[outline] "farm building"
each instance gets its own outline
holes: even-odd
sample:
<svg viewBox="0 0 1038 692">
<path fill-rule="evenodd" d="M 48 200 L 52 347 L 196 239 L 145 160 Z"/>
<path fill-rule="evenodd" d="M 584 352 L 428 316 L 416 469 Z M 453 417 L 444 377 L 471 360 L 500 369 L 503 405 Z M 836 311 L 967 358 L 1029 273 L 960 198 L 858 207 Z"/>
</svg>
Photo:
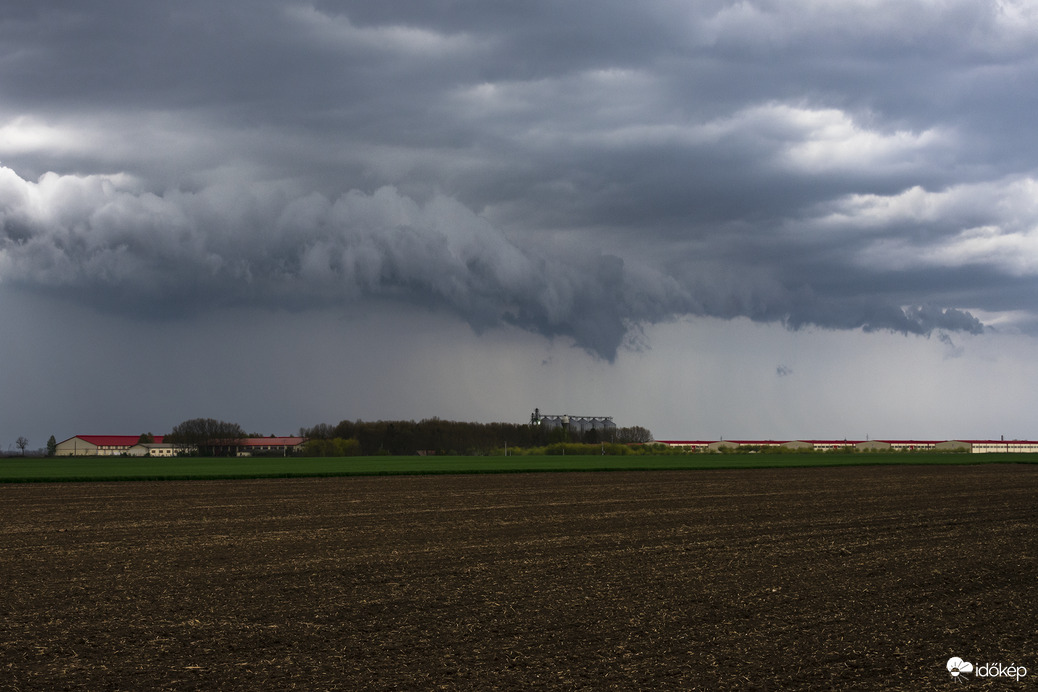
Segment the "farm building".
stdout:
<svg viewBox="0 0 1038 692">
<path fill-rule="evenodd" d="M 172 456 L 172 446 L 164 445 L 162 436 L 154 436 L 154 443 L 139 444 L 140 435 L 78 435 L 56 444 L 56 456 L 118 456 L 128 454 L 135 456 Z M 169 447 L 169 454 L 161 453 L 152 453 L 152 449 L 163 449 Z"/>
<path fill-rule="evenodd" d="M 1010 440 L 964 440 L 960 441 L 953 441 L 955 444 L 967 446 L 972 453 L 996 453 L 1019 452 L 1038 452 L 1038 441 Z"/>
<path fill-rule="evenodd" d="M 890 445 L 891 451 L 922 451 L 933 450 L 940 441 L 895 440 L 886 440 Z"/>
<path fill-rule="evenodd" d="M 743 448 L 757 449 L 778 448 L 787 450 L 840 451 L 851 449 L 858 451 L 957 451 L 973 453 L 1038 453 L 1038 441 L 1018 440 L 952 440 L 944 441 L 922 440 L 805 440 L 771 441 L 734 440 L 708 441 L 656 440 L 654 443 L 683 448 L 690 452 L 732 450 Z"/>
<path fill-rule="evenodd" d="M 854 450 L 859 442 L 843 439 L 845 440 L 815 440 L 805 441 L 803 444 L 807 445 L 815 451 L 837 451 Z"/>
<path fill-rule="evenodd" d="M 78 435 L 57 444 L 55 456 L 130 456 L 173 457 L 181 450 L 175 445 L 163 442 L 163 436 L 154 436 L 154 442 L 141 443 L 139 435 Z M 290 455 L 302 451 L 307 439 L 302 437 L 279 437 L 271 436 L 239 439 L 228 442 L 220 451 L 224 453 L 240 456 L 268 455 Z"/>
<path fill-rule="evenodd" d="M 129 456 L 170 457 L 176 456 L 177 451 L 176 447 L 172 444 L 157 442 L 152 443 L 139 443 L 129 448 L 125 453 Z"/>
<path fill-rule="evenodd" d="M 577 416 L 565 414 L 560 415 L 550 414 L 540 414 L 539 409 L 535 409 L 531 417 L 531 424 L 543 426 L 547 430 L 563 427 L 572 432 L 583 433 L 593 430 L 612 430 L 616 428 L 611 416 Z"/>
<path fill-rule="evenodd" d="M 767 449 L 779 447 L 789 443 L 773 440 L 720 440 L 720 441 L 708 444 L 708 449 L 715 450 L 727 449 L 730 450 L 739 448 L 760 449 Z"/>
<path fill-rule="evenodd" d="M 266 437 L 248 438 L 235 441 L 233 445 L 237 446 L 236 456 L 251 456 L 260 455 L 264 456 L 296 454 L 303 451 L 308 438 L 300 437 L 273 437 Z"/>
<path fill-rule="evenodd" d="M 664 444 L 673 447 L 683 448 L 684 451 L 693 452 L 697 452 L 706 451 L 713 442 L 707 441 L 695 441 L 691 440 L 685 441 L 655 441 L 654 444 Z"/>
</svg>

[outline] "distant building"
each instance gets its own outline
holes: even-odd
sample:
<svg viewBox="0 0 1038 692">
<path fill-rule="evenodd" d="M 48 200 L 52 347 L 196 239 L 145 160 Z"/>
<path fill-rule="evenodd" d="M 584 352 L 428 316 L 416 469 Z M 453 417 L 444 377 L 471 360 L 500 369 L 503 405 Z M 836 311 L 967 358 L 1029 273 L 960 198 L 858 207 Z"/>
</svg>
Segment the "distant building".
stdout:
<svg viewBox="0 0 1038 692">
<path fill-rule="evenodd" d="M 583 434 L 591 430 L 601 431 L 606 430 L 615 430 L 616 426 L 611 416 L 578 416 L 566 414 L 557 415 L 553 414 L 541 414 L 537 408 L 531 415 L 531 424 L 542 426 L 546 431 L 561 427 L 573 432 Z"/>
<path fill-rule="evenodd" d="M 141 443 L 139 435 L 78 435 L 56 444 L 56 456 L 131 456 L 172 457 L 183 451 L 189 451 L 172 444 L 164 442 L 163 436 L 154 436 L 153 442 Z M 218 451 L 239 456 L 259 456 L 290 455 L 302 452 L 308 438 L 298 437 L 272 437 L 249 438 L 229 441 Z"/>
<path fill-rule="evenodd" d="M 125 453 L 129 456 L 170 457 L 176 456 L 178 450 L 175 445 L 166 443 L 156 442 L 151 443 L 139 443 L 129 448 Z"/>
<path fill-rule="evenodd" d="M 662 444 L 677 448 L 681 448 L 685 451 L 692 452 L 698 452 L 707 450 L 712 443 L 712 441 L 690 440 L 656 441 L 653 444 Z"/>
<path fill-rule="evenodd" d="M 971 453 L 998 453 L 1017 452 L 1021 453 L 1028 452 L 1033 453 L 1038 451 L 1038 441 L 1014 440 L 960 440 L 955 441 L 949 441 L 959 445 L 963 445 L 968 446 Z"/>
<path fill-rule="evenodd" d="M 800 440 L 778 441 L 729 440 L 713 441 L 658 440 L 654 443 L 685 449 L 691 452 L 706 451 L 734 450 L 740 448 L 761 448 L 778 447 L 789 450 L 836 451 L 851 449 L 859 451 L 899 451 L 903 452 L 924 451 L 957 451 L 973 453 L 1038 453 L 1038 441 L 1020 440 L 951 440 L 945 441 L 923 440 Z"/>
<path fill-rule="evenodd" d="M 890 445 L 891 451 L 923 451 L 932 450 L 936 448 L 940 441 L 897 440 L 886 440 Z"/>
<path fill-rule="evenodd" d="M 289 437 L 261 437 L 238 440 L 233 443 L 237 446 L 236 456 L 263 456 L 290 455 L 302 452 L 308 439 L 303 437 L 293 436 Z"/>
<path fill-rule="evenodd" d="M 141 435 L 77 435 L 57 444 L 55 456 L 118 456 L 129 454 L 132 448 L 141 447 L 132 455 L 139 456 L 152 455 L 146 453 L 147 449 L 142 445 L 138 445 Z M 146 444 L 163 446 L 163 436 L 154 436 L 154 442 Z"/>
</svg>

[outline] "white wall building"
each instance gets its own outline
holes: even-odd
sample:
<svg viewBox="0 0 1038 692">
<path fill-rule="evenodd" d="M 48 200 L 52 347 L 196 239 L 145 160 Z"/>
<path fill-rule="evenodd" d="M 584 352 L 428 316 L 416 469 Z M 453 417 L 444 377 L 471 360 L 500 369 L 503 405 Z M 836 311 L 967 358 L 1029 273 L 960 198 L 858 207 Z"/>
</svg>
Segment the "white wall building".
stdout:
<svg viewBox="0 0 1038 692">
<path fill-rule="evenodd" d="M 164 442 L 164 436 L 153 436 L 153 442 L 141 443 L 139 435 L 78 435 L 56 444 L 56 456 L 123 456 L 174 457 L 180 452 L 194 450 Z M 290 455 L 302 452 L 308 439 L 301 437 L 258 437 L 229 441 L 222 451 L 242 456 L 265 455 Z"/>
<path fill-rule="evenodd" d="M 78 435 L 56 444 L 56 456 L 120 456 L 129 453 L 131 448 L 137 446 L 141 435 Z M 154 436 L 154 442 L 161 445 L 163 436 Z"/>
<path fill-rule="evenodd" d="M 1018 440 L 952 440 L 944 441 L 922 440 L 804 440 L 774 441 L 752 441 L 734 440 L 712 441 L 656 440 L 654 444 L 661 444 L 684 449 L 690 452 L 715 451 L 725 448 L 730 450 L 742 447 L 763 448 L 779 447 L 790 450 L 841 451 L 848 449 L 855 449 L 859 451 L 895 451 L 902 452 L 925 451 L 963 451 L 971 453 L 1038 453 L 1038 441 Z"/>
</svg>

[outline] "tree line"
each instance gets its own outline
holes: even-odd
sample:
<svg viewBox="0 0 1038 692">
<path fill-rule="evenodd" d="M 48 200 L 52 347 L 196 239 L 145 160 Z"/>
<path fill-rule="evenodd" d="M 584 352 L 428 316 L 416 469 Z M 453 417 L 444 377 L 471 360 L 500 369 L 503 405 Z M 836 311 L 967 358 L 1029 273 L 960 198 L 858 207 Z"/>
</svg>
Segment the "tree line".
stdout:
<svg viewBox="0 0 1038 692">
<path fill-rule="evenodd" d="M 542 426 L 529 424 L 460 422 L 431 418 L 418 421 L 342 421 L 336 425 L 322 423 L 309 428 L 300 428 L 299 435 L 309 439 L 307 454 L 316 456 L 446 454 L 480 455 L 492 453 L 505 447 L 519 448 L 538 447 L 556 443 L 582 443 L 586 444 L 615 443 L 625 444 L 651 442 L 652 434 L 643 427 L 608 428 L 581 433 L 559 427 L 548 429 Z"/>
<path fill-rule="evenodd" d="M 185 453 L 189 451 L 204 456 L 223 456 L 233 454 L 236 448 L 235 442 L 248 436 L 239 424 L 222 421 L 210 418 L 195 418 L 183 422 L 175 426 L 170 433 L 164 436 L 164 442 L 175 445 Z M 150 442 L 155 439 L 149 434 L 141 435 L 140 442 Z"/>
</svg>

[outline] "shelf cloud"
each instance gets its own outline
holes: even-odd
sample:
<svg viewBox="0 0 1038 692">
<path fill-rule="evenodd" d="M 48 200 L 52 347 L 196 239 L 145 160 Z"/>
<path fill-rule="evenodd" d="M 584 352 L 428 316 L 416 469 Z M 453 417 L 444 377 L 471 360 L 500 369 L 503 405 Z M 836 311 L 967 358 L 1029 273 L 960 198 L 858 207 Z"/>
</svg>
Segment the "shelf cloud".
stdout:
<svg viewBox="0 0 1038 692">
<path fill-rule="evenodd" d="M 435 305 L 453 312 L 479 330 L 508 322 L 547 336 L 565 335 L 587 350 L 612 361 L 631 326 L 691 315 L 742 317 L 781 322 L 793 328 L 809 325 L 839 329 L 891 330 L 922 335 L 936 329 L 979 333 L 982 323 L 966 311 L 923 305 L 902 306 L 876 295 L 820 295 L 814 291 L 798 291 L 775 280 L 744 279 L 739 286 L 704 280 L 694 272 L 676 276 L 643 261 L 630 266 L 619 256 L 588 248 L 553 249 L 551 244 L 512 239 L 453 198 L 434 194 L 421 203 L 388 186 L 368 194 L 352 190 L 332 200 L 316 192 L 302 194 L 281 184 L 218 184 L 193 192 L 147 193 L 129 176 L 44 174 L 38 182 L 28 182 L 8 168 L 0 169 L 0 197 L 4 234 L 0 252 L 0 276 L 4 282 L 51 290 L 105 309 L 184 315 L 221 305 L 265 305 L 302 309 L 376 298 Z"/>
</svg>

